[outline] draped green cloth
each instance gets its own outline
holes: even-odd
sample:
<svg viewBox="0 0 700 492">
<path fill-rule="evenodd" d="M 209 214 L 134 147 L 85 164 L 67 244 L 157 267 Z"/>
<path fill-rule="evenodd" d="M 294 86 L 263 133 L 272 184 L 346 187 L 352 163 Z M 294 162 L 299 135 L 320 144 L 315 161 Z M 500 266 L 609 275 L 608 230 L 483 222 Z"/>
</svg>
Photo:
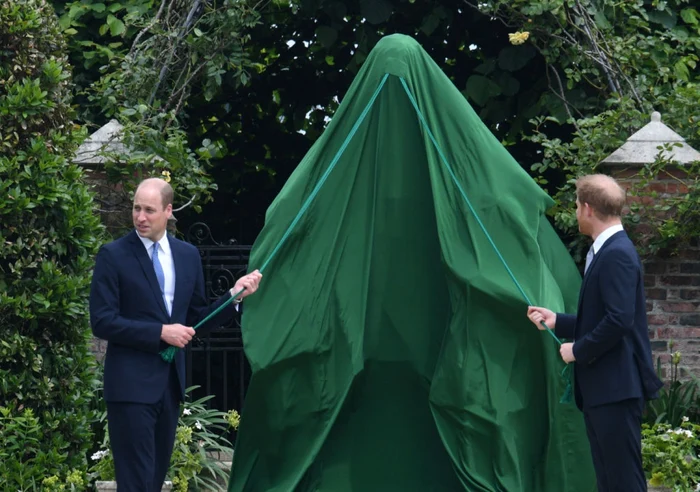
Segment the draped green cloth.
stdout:
<svg viewBox="0 0 700 492">
<path fill-rule="evenodd" d="M 583 420 L 575 406 L 558 403 L 565 386 L 557 341 L 527 321 L 525 300 L 455 184 L 402 85 L 403 78 L 438 145 L 479 218 L 528 298 L 534 303 L 569 312 L 575 310 L 580 280 L 577 268 L 544 215 L 552 201 L 505 150 L 427 53 L 410 36 L 392 35 L 382 39 L 368 57 L 327 128 L 307 154 L 266 213 L 266 223 L 253 248 L 249 266 L 256 269 L 276 252 L 256 294 L 246 299 L 243 320 L 244 347 L 253 372 L 242 415 L 229 486 L 229 492 L 352 491 L 431 491 L 586 492 L 595 490 L 595 481 Z M 352 138 L 319 191 L 278 252 L 276 247 L 350 134 Z M 356 132 L 352 131 L 385 75 L 390 74 Z"/>
</svg>

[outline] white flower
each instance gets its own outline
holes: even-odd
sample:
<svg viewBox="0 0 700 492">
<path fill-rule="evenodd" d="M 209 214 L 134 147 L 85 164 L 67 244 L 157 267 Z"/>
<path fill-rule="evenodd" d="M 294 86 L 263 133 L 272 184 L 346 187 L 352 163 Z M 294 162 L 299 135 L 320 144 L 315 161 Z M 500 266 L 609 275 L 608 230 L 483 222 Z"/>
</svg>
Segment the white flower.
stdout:
<svg viewBox="0 0 700 492">
<path fill-rule="evenodd" d="M 198 420 L 195 422 L 195 426 L 198 430 L 202 430 L 202 428 L 203 428 L 201 424 Z"/>
<path fill-rule="evenodd" d="M 183 411 L 183 415 L 191 415 L 191 413 L 192 413 L 190 409 L 186 408 Z"/>
<path fill-rule="evenodd" d="M 94 461 L 98 461 L 100 460 L 108 454 L 109 454 L 109 450 L 102 450 L 98 451 L 91 456 L 91 459 Z"/>
<path fill-rule="evenodd" d="M 698 483 L 695 488 L 695 492 L 700 492 L 700 483 Z"/>
<path fill-rule="evenodd" d="M 689 420 L 690 419 L 686 416 L 683 416 L 682 418 L 682 422 L 688 422 Z"/>
<path fill-rule="evenodd" d="M 688 438 L 692 438 L 693 437 L 693 433 L 691 431 L 679 428 L 674 430 L 668 429 L 667 433 L 671 434 L 684 435 Z"/>
</svg>

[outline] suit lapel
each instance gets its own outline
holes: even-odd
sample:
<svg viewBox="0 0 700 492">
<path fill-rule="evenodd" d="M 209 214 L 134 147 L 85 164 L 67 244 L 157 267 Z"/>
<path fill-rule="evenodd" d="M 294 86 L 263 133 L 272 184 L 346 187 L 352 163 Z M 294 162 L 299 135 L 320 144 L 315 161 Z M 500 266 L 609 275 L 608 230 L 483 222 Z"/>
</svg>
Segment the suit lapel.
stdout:
<svg viewBox="0 0 700 492">
<path fill-rule="evenodd" d="M 158 304 L 165 315 L 165 316 L 169 318 L 160 288 L 155 273 L 153 266 L 146 249 L 135 231 L 132 231 L 131 236 L 132 251 L 142 268 L 147 281 L 151 288 L 156 298 Z"/>
</svg>

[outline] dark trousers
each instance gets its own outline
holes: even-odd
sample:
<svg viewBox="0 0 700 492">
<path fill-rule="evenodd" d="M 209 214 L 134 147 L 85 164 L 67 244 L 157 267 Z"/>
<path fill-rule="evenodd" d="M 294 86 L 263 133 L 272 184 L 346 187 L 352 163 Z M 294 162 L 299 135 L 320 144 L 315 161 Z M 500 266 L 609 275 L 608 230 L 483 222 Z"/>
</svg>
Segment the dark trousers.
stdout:
<svg viewBox="0 0 700 492">
<path fill-rule="evenodd" d="M 647 487 L 643 469 L 641 451 L 641 422 L 644 405 L 643 399 L 629 399 L 623 401 L 594 407 L 584 410 L 584 418 L 591 449 L 597 480 L 598 492 L 647 492 Z"/>
<path fill-rule="evenodd" d="M 153 404 L 145 404 L 125 402 L 107 402 L 108 429 L 114 460 L 118 492 L 157 492 L 161 490 L 169 465 L 174 443 L 179 414 L 180 392 L 177 375 L 173 364 L 167 387 L 160 400 Z"/>
</svg>

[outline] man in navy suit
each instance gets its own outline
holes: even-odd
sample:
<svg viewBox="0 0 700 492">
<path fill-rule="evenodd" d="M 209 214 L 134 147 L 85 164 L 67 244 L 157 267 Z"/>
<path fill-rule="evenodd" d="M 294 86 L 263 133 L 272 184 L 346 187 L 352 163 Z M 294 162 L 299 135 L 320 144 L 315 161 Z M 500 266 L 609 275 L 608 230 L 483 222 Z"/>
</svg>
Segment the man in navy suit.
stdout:
<svg viewBox="0 0 700 492">
<path fill-rule="evenodd" d="M 561 338 L 574 339 L 573 343 L 563 343 L 559 351 L 565 363 L 574 363 L 574 388 L 576 404 L 582 410 L 590 444 L 599 492 L 638 492 L 647 490 L 641 455 L 641 420 L 645 401 L 658 397 L 657 392 L 663 385 L 654 372 L 648 330 L 642 265 L 634 246 L 624 231 L 621 222 L 621 215 L 625 202 L 625 191 L 609 176 L 598 174 L 580 178 L 576 184 L 576 214 L 580 232 L 592 238 L 594 242 L 587 256 L 577 315 L 555 313 L 545 308 L 532 306 L 528 308 L 528 318 L 542 330 L 542 321 Z"/>
<path fill-rule="evenodd" d="M 239 279 L 233 288 L 209 307 L 205 295 L 203 273 L 200 256 L 196 248 L 167 234 L 167 222 L 172 213 L 173 189 L 162 179 L 150 178 L 142 182 L 135 193 L 132 214 L 135 231 L 102 247 L 98 253 L 92 281 L 90 299 L 90 318 L 94 335 L 108 341 L 104 370 L 104 396 L 107 406 L 108 428 L 119 490 L 127 492 L 148 492 L 160 490 L 169 466 L 179 414 L 180 401 L 184 401 L 185 377 L 185 359 L 183 350 L 178 351 L 172 363 L 166 363 L 158 353 L 169 346 L 184 348 L 196 333 L 191 327 L 244 287 L 240 299 L 257 291 L 261 275 L 257 270 Z M 200 332 L 230 319 L 238 308 L 232 304 L 206 326 L 201 326 Z"/>
</svg>

